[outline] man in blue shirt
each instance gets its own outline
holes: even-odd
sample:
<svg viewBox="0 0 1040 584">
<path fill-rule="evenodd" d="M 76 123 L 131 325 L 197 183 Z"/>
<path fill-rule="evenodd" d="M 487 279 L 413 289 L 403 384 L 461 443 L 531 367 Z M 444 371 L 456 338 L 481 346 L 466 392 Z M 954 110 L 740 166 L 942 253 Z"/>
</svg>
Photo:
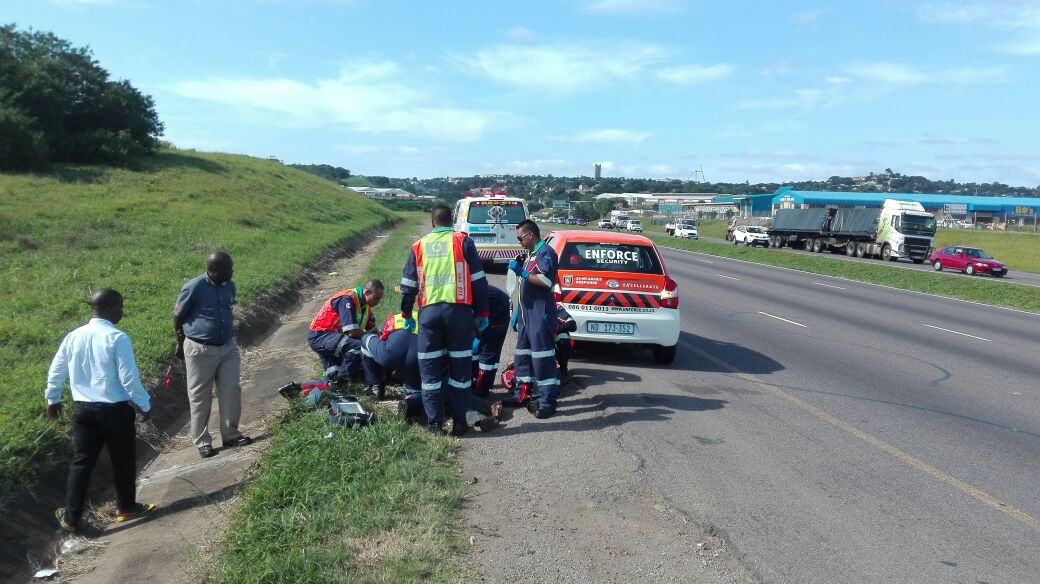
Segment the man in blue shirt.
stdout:
<svg viewBox="0 0 1040 584">
<path fill-rule="evenodd" d="M 65 507 L 57 509 L 55 517 L 64 531 L 74 532 L 81 517 L 91 475 L 103 446 L 107 445 L 113 469 L 114 483 L 117 495 L 117 521 L 123 521 L 137 517 L 154 509 L 155 505 L 145 505 L 136 502 L 136 471 L 134 410 L 130 405 L 131 400 L 140 412 L 140 419 L 145 422 L 150 416 L 150 396 L 141 384 L 129 336 L 114 327 L 123 317 L 123 298 L 116 290 L 100 289 L 92 297 L 90 302 L 93 318 L 85 325 L 69 333 L 62 342 L 50 366 L 45 396 L 48 404 L 47 417 L 52 420 L 59 420 L 62 410 L 62 394 L 66 380 L 70 380 L 71 392 L 75 405 L 71 417 L 73 444 L 73 456 L 69 469 Z"/>
<path fill-rule="evenodd" d="M 501 352 L 508 329 L 510 318 L 510 298 L 505 292 L 498 288 L 488 284 L 489 326 L 480 335 L 474 344 L 473 363 L 473 370 L 474 384 L 472 390 L 474 395 L 485 398 L 489 395 L 498 371 Z"/>
<path fill-rule="evenodd" d="M 541 240 L 538 225 L 529 219 L 517 224 L 516 232 L 519 243 L 530 252 L 529 259 L 522 264 L 514 260 L 510 262 L 508 268 L 520 278 L 519 306 L 514 319 L 518 336 L 514 358 L 517 387 L 511 399 L 503 401 L 503 405 L 513 407 L 524 404 L 533 398 L 538 399 L 528 405 L 528 409 L 539 419 L 549 418 L 555 413 L 559 391 L 559 375 L 557 369 L 555 344 L 553 337 L 556 321 L 555 299 L 552 287 L 557 278 L 558 262 L 555 251 Z"/>
<path fill-rule="evenodd" d="M 190 414 L 190 435 L 202 458 L 215 456 L 208 427 L 212 401 L 212 386 L 215 381 L 217 386 L 222 444 L 224 448 L 250 445 L 253 441 L 238 430 L 241 410 L 240 353 L 234 338 L 232 306 L 236 303 L 236 288 L 233 280 L 233 260 L 226 252 L 216 252 L 208 257 L 206 264 L 207 272 L 185 283 L 179 292 L 173 314 L 173 325 L 177 340 L 176 356 L 185 360 Z"/>
</svg>

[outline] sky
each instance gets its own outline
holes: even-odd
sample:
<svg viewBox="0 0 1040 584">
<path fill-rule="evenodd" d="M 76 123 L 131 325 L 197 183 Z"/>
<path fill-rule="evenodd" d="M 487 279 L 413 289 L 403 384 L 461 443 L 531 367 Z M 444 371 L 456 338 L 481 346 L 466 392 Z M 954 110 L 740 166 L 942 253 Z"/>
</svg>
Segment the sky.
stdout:
<svg viewBox="0 0 1040 584">
<path fill-rule="evenodd" d="M 276 157 L 288 163 L 323 163 L 348 168 L 355 174 L 418 178 L 486 174 L 592 175 L 595 162 L 611 177 L 700 179 L 712 182 L 786 182 L 862 175 L 886 169 L 938 179 L 1040 186 L 1040 0 L 960 2 L 897 0 L 834 2 L 631 0 L 488 1 L 297 0 L 0 0 L 0 23 L 52 32 L 78 46 L 88 46 L 114 79 L 126 79 L 154 99 L 168 139 L 178 147 Z"/>
</svg>

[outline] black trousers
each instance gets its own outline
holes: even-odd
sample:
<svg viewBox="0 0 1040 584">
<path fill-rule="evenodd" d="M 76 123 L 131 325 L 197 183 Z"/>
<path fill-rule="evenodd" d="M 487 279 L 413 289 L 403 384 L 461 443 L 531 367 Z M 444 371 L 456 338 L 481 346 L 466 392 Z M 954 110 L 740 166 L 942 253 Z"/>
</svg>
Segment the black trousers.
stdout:
<svg viewBox="0 0 1040 584">
<path fill-rule="evenodd" d="M 103 446 L 107 446 L 113 470 L 113 477 L 117 498 L 117 510 L 130 512 L 136 505 L 135 412 L 127 402 L 112 404 L 85 402 L 76 402 L 72 415 L 73 456 L 70 464 L 67 484 L 65 516 L 67 522 L 76 525 L 81 518 L 92 473 Z"/>
</svg>

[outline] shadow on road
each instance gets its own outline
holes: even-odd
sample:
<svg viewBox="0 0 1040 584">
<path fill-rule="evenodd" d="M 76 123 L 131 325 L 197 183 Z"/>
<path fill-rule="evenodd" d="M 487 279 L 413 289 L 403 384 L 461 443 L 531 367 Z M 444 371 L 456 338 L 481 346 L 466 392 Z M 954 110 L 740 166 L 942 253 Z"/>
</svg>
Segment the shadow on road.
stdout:
<svg viewBox="0 0 1040 584">
<path fill-rule="evenodd" d="M 579 343 L 575 345 L 575 363 L 593 367 L 598 363 L 630 367 L 634 369 L 664 369 L 721 373 L 732 373 L 761 374 L 778 372 L 784 369 L 783 365 L 766 355 L 739 345 L 698 336 L 688 332 L 681 331 L 675 361 L 669 365 L 655 364 L 649 348 L 623 344 Z M 595 385 L 616 381 L 641 381 L 641 377 L 634 371 L 624 372 L 600 370 L 586 380 L 585 385 Z M 705 353 L 732 367 L 728 369 L 713 360 L 704 357 L 701 353 Z"/>
</svg>

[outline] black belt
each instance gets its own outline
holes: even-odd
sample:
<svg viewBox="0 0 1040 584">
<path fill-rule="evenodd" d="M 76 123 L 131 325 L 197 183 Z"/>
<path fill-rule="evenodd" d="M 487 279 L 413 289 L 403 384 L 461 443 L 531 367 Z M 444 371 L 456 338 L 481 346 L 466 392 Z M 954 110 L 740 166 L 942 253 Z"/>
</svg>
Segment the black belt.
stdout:
<svg viewBox="0 0 1040 584">
<path fill-rule="evenodd" d="M 222 343 L 218 343 L 200 340 L 189 337 L 185 337 L 196 343 L 211 346 L 222 346 L 227 344 L 227 342 Z"/>
<path fill-rule="evenodd" d="M 76 401 L 75 404 L 79 406 L 98 408 L 108 408 L 124 406 L 128 406 L 128 401 L 114 402 L 96 402 Z"/>
</svg>

